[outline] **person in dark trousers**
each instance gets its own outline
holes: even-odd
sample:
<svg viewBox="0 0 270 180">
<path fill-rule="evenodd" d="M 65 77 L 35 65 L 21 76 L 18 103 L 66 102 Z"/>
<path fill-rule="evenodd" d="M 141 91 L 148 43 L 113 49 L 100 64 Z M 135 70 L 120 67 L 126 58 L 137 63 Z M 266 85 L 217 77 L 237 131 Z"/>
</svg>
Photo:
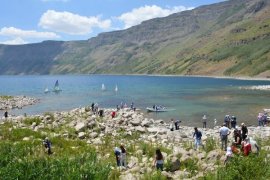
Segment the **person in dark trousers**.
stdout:
<svg viewBox="0 0 270 180">
<path fill-rule="evenodd" d="M 5 119 L 7 120 L 8 116 L 8 111 L 6 110 L 4 114 Z"/>
<path fill-rule="evenodd" d="M 245 124 L 243 122 L 241 125 L 241 130 L 242 140 L 245 140 L 247 136 L 248 132 L 248 130 Z"/>
<path fill-rule="evenodd" d="M 154 166 L 155 166 L 157 170 L 163 171 L 163 169 L 164 159 L 162 154 L 160 150 L 161 149 L 156 149 L 156 153 L 154 162 Z"/>
<path fill-rule="evenodd" d="M 203 128 L 206 128 L 207 120 L 207 118 L 205 114 L 202 118 L 203 126 Z"/>
<path fill-rule="evenodd" d="M 47 136 L 43 142 L 45 148 L 49 156 L 50 155 L 52 154 L 51 146 L 51 142 L 48 138 Z"/>
<path fill-rule="evenodd" d="M 231 116 L 231 127 L 235 129 L 236 127 L 237 122 L 236 121 L 236 117 L 235 116 Z"/>
<path fill-rule="evenodd" d="M 181 121 L 180 120 L 176 120 L 175 123 L 175 130 L 179 130 L 179 124 Z"/>
<path fill-rule="evenodd" d="M 114 153 L 116 158 L 116 162 L 118 167 L 121 166 L 121 161 L 120 163 L 121 157 L 121 149 L 117 147 L 114 148 Z"/>
</svg>

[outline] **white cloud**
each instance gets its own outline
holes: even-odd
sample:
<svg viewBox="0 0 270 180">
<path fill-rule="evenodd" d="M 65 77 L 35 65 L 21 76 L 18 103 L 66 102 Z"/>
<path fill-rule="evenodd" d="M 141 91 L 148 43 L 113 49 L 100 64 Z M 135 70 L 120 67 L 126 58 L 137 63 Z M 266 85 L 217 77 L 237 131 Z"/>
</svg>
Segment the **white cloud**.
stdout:
<svg viewBox="0 0 270 180">
<path fill-rule="evenodd" d="M 33 30 L 23 30 L 13 27 L 5 27 L 0 30 L 0 35 L 5 36 L 13 37 L 18 38 L 30 38 L 51 39 L 57 38 L 61 37 L 52 32 L 40 32 Z"/>
<path fill-rule="evenodd" d="M 64 11 L 65 12 L 59 12 L 52 10 L 48 10 L 48 11 L 44 13 L 40 19 L 39 26 L 43 27 L 42 28 L 51 30 L 56 32 L 60 32 L 72 35 L 84 35 L 88 34 L 92 32 L 92 28 L 96 27 L 104 30 L 110 28 L 111 26 L 111 20 L 101 20 L 99 16 L 90 17 L 82 16 L 68 12 Z"/>
<path fill-rule="evenodd" d="M 27 44 L 28 42 L 23 40 L 22 38 L 18 37 L 14 39 L 1 42 L 0 43 L 1 44 L 15 45 L 22 44 Z"/>
<path fill-rule="evenodd" d="M 134 9 L 130 12 L 125 13 L 118 17 L 119 20 L 124 22 L 125 26 L 125 28 L 128 28 L 132 26 L 140 24 L 143 21 L 158 17 L 164 17 L 169 15 L 175 13 L 182 11 L 193 9 L 192 7 L 177 6 L 170 8 L 166 8 L 164 9 L 158 6 L 154 5 L 150 6 L 147 5 L 142 7 Z"/>
</svg>

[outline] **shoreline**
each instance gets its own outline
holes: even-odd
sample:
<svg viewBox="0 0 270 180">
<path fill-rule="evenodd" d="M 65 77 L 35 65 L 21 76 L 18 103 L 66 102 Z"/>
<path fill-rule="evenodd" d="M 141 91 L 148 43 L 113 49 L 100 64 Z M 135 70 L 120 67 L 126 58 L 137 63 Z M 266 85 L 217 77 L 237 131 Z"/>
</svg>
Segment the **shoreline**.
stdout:
<svg viewBox="0 0 270 180">
<path fill-rule="evenodd" d="M 241 76 L 226 76 L 212 75 L 214 76 L 208 75 L 193 75 L 175 74 L 108 74 L 104 73 L 106 74 L 58 74 L 34 75 L 0 75 L 3 76 L 42 76 L 89 76 L 93 75 L 104 76 L 147 76 L 152 77 L 150 76 L 157 77 L 192 77 L 205 78 L 224 79 L 240 80 L 259 81 L 270 81 L 270 77 L 259 77 Z"/>
</svg>

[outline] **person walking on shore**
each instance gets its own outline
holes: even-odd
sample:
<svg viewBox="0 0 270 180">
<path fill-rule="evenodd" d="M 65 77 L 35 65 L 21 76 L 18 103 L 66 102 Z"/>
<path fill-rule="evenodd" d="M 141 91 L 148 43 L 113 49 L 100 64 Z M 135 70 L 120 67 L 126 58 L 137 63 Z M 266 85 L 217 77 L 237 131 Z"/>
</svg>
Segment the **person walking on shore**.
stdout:
<svg viewBox="0 0 270 180">
<path fill-rule="evenodd" d="M 207 118 L 205 114 L 202 118 L 203 126 L 203 128 L 206 128 L 207 120 Z"/>
<path fill-rule="evenodd" d="M 197 127 L 194 128 L 195 132 L 193 134 L 193 139 L 195 136 L 194 149 L 197 150 L 199 146 L 200 144 L 204 149 L 204 146 L 201 141 L 202 134 L 201 131 L 199 131 Z"/>
<path fill-rule="evenodd" d="M 220 135 L 221 139 L 221 149 L 225 150 L 226 152 L 228 137 L 228 135 L 231 133 L 228 127 L 226 127 L 226 123 L 223 124 L 223 125 L 219 130 Z"/>
</svg>

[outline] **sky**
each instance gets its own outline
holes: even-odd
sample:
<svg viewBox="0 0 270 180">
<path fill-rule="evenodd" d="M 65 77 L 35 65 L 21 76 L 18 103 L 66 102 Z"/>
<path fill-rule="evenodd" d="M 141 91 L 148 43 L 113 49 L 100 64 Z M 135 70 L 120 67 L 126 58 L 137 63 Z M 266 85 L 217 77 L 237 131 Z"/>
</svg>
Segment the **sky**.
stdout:
<svg viewBox="0 0 270 180">
<path fill-rule="evenodd" d="M 222 0 L 0 0 L 0 44 L 24 44 L 41 42 L 47 40 L 57 40 L 61 41 L 80 40 L 85 40 L 96 36 L 100 33 L 126 29 L 135 25 L 137 25 L 146 20 L 158 17 L 164 17 L 174 13 L 192 9 L 202 5 L 206 5 L 224 1 Z"/>
</svg>

